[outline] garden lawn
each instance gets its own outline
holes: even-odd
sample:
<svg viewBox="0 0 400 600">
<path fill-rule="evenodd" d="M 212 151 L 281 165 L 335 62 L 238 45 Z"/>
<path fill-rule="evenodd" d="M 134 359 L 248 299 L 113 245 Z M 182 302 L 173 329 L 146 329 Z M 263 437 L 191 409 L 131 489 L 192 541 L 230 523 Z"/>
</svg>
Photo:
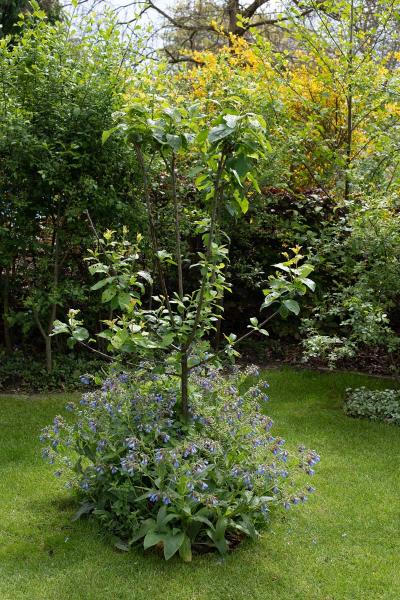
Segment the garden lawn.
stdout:
<svg viewBox="0 0 400 600">
<path fill-rule="evenodd" d="M 214 554 L 197 557 L 187 566 L 174 557 L 166 564 L 153 553 L 136 550 L 127 554 L 114 550 L 102 536 L 96 523 L 87 521 L 70 522 L 76 506 L 70 495 L 53 476 L 53 468 L 40 460 L 39 430 L 63 410 L 64 403 L 72 397 L 66 394 L 0 398 L 0 600 L 7 600 L 262 600 L 267 599 L 278 600 L 399 600 L 400 596 L 400 427 L 347 418 L 340 409 L 346 387 L 365 385 L 372 388 L 394 387 L 393 382 L 349 374 L 319 374 L 307 371 L 273 370 L 262 375 L 269 381 L 271 398 L 267 412 L 275 421 L 273 432 L 283 435 L 291 446 L 302 443 L 319 451 L 322 460 L 312 481 L 317 490 L 306 505 L 275 513 L 270 527 L 258 542 L 247 541 L 224 559 Z"/>
</svg>

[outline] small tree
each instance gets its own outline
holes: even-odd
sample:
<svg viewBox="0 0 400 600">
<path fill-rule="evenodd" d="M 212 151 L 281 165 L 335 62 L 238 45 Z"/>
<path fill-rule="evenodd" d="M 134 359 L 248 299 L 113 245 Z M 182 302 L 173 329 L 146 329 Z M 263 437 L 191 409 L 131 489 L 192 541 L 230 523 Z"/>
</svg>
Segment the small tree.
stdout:
<svg viewBox="0 0 400 600">
<path fill-rule="evenodd" d="M 155 360 L 160 357 L 164 368 L 180 378 L 180 405 L 182 418 L 187 419 L 189 412 L 189 373 L 193 368 L 218 359 L 221 354 L 232 357 L 238 354 L 234 346 L 254 332 L 267 335 L 264 325 L 278 313 L 285 317 L 290 313 L 298 314 L 300 309 L 296 297 L 314 289 L 314 282 L 307 277 L 314 268 L 307 264 L 301 264 L 300 248 L 295 248 L 293 256 L 285 255 L 286 261 L 276 266 L 281 273 L 270 277 L 270 287 L 264 290 L 265 298 L 262 309 L 277 304 L 277 309 L 259 322 L 255 317 L 250 319 L 249 332 L 238 338 L 233 334 L 226 336 L 226 346 L 218 352 L 211 352 L 207 337 L 220 317 L 222 294 L 231 289 L 223 274 L 228 258 L 227 248 L 220 241 L 218 217 L 223 207 L 240 214 L 248 210 L 248 193 L 250 186 L 258 188 L 255 175 L 258 159 L 265 158 L 269 148 L 265 141 L 265 125 L 260 115 L 223 113 L 209 125 L 196 106 L 173 108 L 162 103 L 157 115 L 150 118 L 145 109 L 137 103 L 129 107 L 118 125 L 102 135 L 104 144 L 115 131 L 122 131 L 135 151 L 142 177 L 143 195 L 147 212 L 150 240 L 160 293 L 152 296 L 152 304 L 146 304 L 146 283 L 152 284 L 152 275 L 140 265 L 140 234 L 133 248 L 125 239 L 119 240 L 113 231 L 107 231 L 98 241 L 98 248 L 89 255 L 90 273 L 103 276 L 91 289 L 102 289 L 102 300 L 121 312 L 120 316 L 105 321 L 107 329 L 98 335 L 108 340 L 109 350 L 121 356 L 132 353 Z M 208 215 L 196 223 L 197 231 L 203 235 L 204 248 L 198 255 L 198 261 L 190 267 L 197 268 L 200 276 L 198 287 L 192 290 L 186 289 L 180 225 L 182 209 L 177 188 L 178 166 L 186 167 L 189 162 L 195 164 L 195 186 L 202 192 Z M 160 248 L 153 214 L 151 160 L 162 160 L 169 174 L 175 226 L 175 256 Z M 68 323 L 56 322 L 54 333 L 70 333 L 72 342 L 87 344 L 89 333 L 84 327 L 75 310 L 70 310 Z M 168 292 L 166 269 L 173 264 L 177 270 L 178 290 Z"/>
</svg>

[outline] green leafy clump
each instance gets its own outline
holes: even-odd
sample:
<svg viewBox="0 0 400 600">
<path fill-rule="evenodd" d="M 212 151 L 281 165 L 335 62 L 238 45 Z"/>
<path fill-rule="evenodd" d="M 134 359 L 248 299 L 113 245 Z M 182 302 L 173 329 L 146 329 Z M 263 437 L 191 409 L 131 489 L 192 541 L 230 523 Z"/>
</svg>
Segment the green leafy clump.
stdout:
<svg viewBox="0 0 400 600">
<path fill-rule="evenodd" d="M 320 461 L 317 453 L 301 446 L 293 454 L 286 449 L 284 440 L 271 434 L 272 420 L 264 414 L 268 383 L 254 381 L 255 371 L 248 368 L 244 373 L 235 367 L 226 375 L 215 369 L 199 369 L 190 376 L 190 414 L 187 420 L 178 419 L 179 380 L 176 376 L 148 374 L 144 363 L 134 374 L 123 373 L 104 381 L 102 387 L 84 394 L 79 407 L 69 404 L 68 408 L 77 412 L 72 424 L 62 417 L 56 417 L 52 425 L 43 431 L 41 440 L 45 445 L 42 455 L 52 463 L 61 462 L 55 476 L 67 477 L 67 485 L 76 489 L 82 502 L 77 518 L 87 513 L 93 514 L 111 536 L 116 546 L 127 551 L 133 544 L 142 544 L 145 549 L 155 546 L 162 548 L 167 560 L 178 552 L 183 560 L 191 561 L 193 551 L 217 549 L 222 555 L 245 536 L 255 538 L 268 521 L 273 508 L 281 504 L 286 508 L 306 501 L 309 493 L 315 490 L 306 480 L 314 474 L 313 466 Z"/>
<path fill-rule="evenodd" d="M 55 356 L 52 373 L 48 372 L 42 361 L 35 359 L 26 352 L 14 349 L 12 355 L 8 356 L 0 350 L 0 391 L 9 390 L 22 390 L 30 392 L 37 392 L 62 389 L 70 391 L 82 389 L 81 373 L 99 371 L 104 367 L 104 361 L 95 359 L 82 355 L 78 356 L 75 352 Z"/>
<path fill-rule="evenodd" d="M 364 387 L 354 389 L 348 389 L 344 405 L 344 410 L 347 415 L 355 417 L 368 418 L 368 419 L 382 421 L 398 425 L 400 425 L 400 391 L 391 389 L 379 390 L 369 390 Z"/>
</svg>

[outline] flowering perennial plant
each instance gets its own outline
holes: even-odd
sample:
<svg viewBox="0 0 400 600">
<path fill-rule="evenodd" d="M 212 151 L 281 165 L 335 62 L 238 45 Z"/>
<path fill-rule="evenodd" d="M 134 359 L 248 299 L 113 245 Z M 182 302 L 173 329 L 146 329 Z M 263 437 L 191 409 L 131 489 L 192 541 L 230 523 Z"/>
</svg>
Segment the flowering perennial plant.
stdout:
<svg viewBox="0 0 400 600">
<path fill-rule="evenodd" d="M 222 554 L 244 536 L 257 537 L 260 528 L 268 522 L 272 508 L 280 505 L 286 508 L 305 502 L 309 494 L 314 491 L 307 477 L 314 475 L 314 467 L 320 460 L 316 452 L 300 447 L 293 453 L 288 450 L 284 439 L 272 433 L 273 422 L 265 413 L 264 406 L 268 399 L 268 383 L 255 380 L 256 370 L 232 368 L 228 374 L 214 368 L 192 370 L 190 378 L 190 418 L 186 422 L 178 418 L 179 378 L 166 375 L 148 375 L 144 368 L 132 375 L 125 374 L 105 380 L 101 388 L 84 394 L 78 407 L 70 403 L 66 408 L 76 413 L 72 423 L 59 415 L 42 433 L 43 456 L 53 464 L 57 463 L 56 477 L 67 477 L 66 486 L 76 488 L 82 501 L 77 517 L 91 512 L 112 535 L 117 548 L 126 550 L 140 541 L 145 549 L 154 546 L 162 547 L 166 560 L 178 552 L 183 560 L 191 561 L 192 549 L 201 551 L 215 548 Z"/>
</svg>

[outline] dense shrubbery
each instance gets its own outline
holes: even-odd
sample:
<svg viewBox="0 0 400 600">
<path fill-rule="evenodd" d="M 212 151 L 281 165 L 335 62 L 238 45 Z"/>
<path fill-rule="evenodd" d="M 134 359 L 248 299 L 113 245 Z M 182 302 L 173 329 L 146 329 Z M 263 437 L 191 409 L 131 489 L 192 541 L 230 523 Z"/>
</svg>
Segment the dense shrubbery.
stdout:
<svg viewBox="0 0 400 600">
<path fill-rule="evenodd" d="M 127 549 L 138 541 L 146 548 L 162 544 L 166 560 L 178 551 L 183 560 L 191 560 L 192 550 L 215 548 L 223 554 L 242 536 L 256 537 L 259 531 L 269 520 L 271 512 L 278 504 L 286 508 L 306 501 L 308 494 L 314 490 L 305 476 L 313 475 L 320 456 L 300 446 L 293 454 L 286 447 L 285 440 L 271 433 L 272 421 L 265 413 L 268 386 L 265 382 L 254 380 L 255 370 L 222 372 L 214 369 L 204 369 L 192 374 L 190 381 L 190 415 L 187 421 L 179 420 L 179 379 L 166 375 L 149 377 L 144 366 L 133 375 L 122 373 L 116 378 L 106 379 L 101 388 L 84 394 L 79 406 L 67 405 L 68 410 L 77 410 L 72 424 L 60 416 L 56 417 L 52 426 L 44 429 L 41 440 L 46 444 L 42 454 L 52 463 L 60 465 L 55 475 L 70 478 L 66 484 L 75 488 L 83 502 L 78 514 L 92 513 L 113 537 L 118 548 Z"/>
<path fill-rule="evenodd" d="M 20 350 L 14 350 L 11 357 L 6 358 L 4 353 L 0 352 L 0 391 L 6 390 L 23 390 L 29 393 L 50 390 L 77 390 L 82 389 L 81 374 L 88 372 L 99 372 L 107 366 L 103 361 L 94 359 L 90 357 L 71 352 L 54 356 L 53 371 L 49 373 L 41 360 L 36 360 L 30 355 L 24 353 Z"/>
<path fill-rule="evenodd" d="M 113 113 L 121 111 L 126 99 L 144 108 L 148 116 L 154 116 L 165 99 L 172 106 L 196 105 L 206 127 L 218 114 L 255 113 L 262 117 L 266 150 L 262 155 L 250 149 L 226 165 L 230 177 L 239 179 L 240 203 L 247 218 L 237 223 L 237 196 L 218 213 L 218 224 L 227 234 L 223 241 L 232 246 L 231 279 L 236 295 L 235 304 L 225 297 L 225 321 L 220 321 L 217 343 L 234 322 L 240 332 L 239 318 L 255 308 L 254 286 L 265 287 L 269 265 L 279 261 L 282 246 L 306 248 L 316 268 L 317 293 L 304 309 L 311 353 L 322 351 L 322 358 L 333 364 L 339 356 L 355 356 L 366 345 L 388 353 L 394 366 L 398 361 L 399 236 L 398 211 L 399 168 L 396 160 L 398 144 L 398 40 L 389 34 L 389 44 L 374 44 L 393 27 L 393 6 L 381 3 L 374 27 L 363 30 L 365 16 L 360 3 L 351 14 L 348 1 L 339 9 L 335 4 L 321 12 L 315 7 L 314 32 L 298 19 L 288 22 L 282 46 L 289 43 L 289 55 L 257 36 L 252 44 L 234 36 L 216 52 L 194 53 L 195 69 L 180 63 L 172 69 L 140 62 L 140 27 L 137 31 L 139 46 L 124 48 L 115 22 L 86 19 L 79 23 L 79 36 L 75 21 L 49 24 L 39 10 L 25 17 L 11 46 L 5 38 L 0 45 L 0 71 L 5 91 L 0 100 L 2 127 L 0 134 L 0 280 L 2 299 L 2 343 L 11 355 L 14 345 L 34 345 L 40 353 L 47 351 L 47 367 L 51 371 L 51 326 L 69 304 L 84 308 L 91 324 L 107 317 L 89 292 L 88 279 L 81 267 L 82 249 L 89 246 L 92 233 L 86 210 L 99 230 L 130 225 L 132 240 L 143 223 L 143 198 L 138 189 L 138 164 L 119 133 L 110 137 L 105 147 L 100 144 L 102 132 L 113 125 Z M 194 257 L 202 240 L 197 224 L 208 214 L 206 182 L 182 177 L 178 171 L 175 182 L 182 204 L 183 245 Z M 162 247 L 170 251 L 174 234 L 170 168 L 162 159 L 150 162 L 148 175 L 153 181 L 154 222 Z M 285 326 L 273 326 L 274 340 L 300 341 L 293 329 L 297 317 L 293 314 Z M 177 280 L 172 263 L 163 264 L 167 282 Z M 193 282 L 193 271 L 184 266 L 186 280 Z M 175 133 L 168 132 L 170 143 L 181 144 Z M 350 53 L 347 34 L 352 28 L 354 36 Z M 188 166 L 196 158 L 189 153 L 185 159 Z M 159 280 L 154 282 L 154 293 L 160 292 Z M 251 163 L 251 177 L 243 177 Z M 332 37 L 324 35 L 331 23 Z"/>
<path fill-rule="evenodd" d="M 366 418 L 373 420 L 382 421 L 398 425 L 400 425 L 400 391 L 391 389 L 381 390 L 369 390 L 364 387 L 356 389 L 348 389 L 344 405 L 344 410 L 346 414 L 353 417 Z"/>
</svg>

